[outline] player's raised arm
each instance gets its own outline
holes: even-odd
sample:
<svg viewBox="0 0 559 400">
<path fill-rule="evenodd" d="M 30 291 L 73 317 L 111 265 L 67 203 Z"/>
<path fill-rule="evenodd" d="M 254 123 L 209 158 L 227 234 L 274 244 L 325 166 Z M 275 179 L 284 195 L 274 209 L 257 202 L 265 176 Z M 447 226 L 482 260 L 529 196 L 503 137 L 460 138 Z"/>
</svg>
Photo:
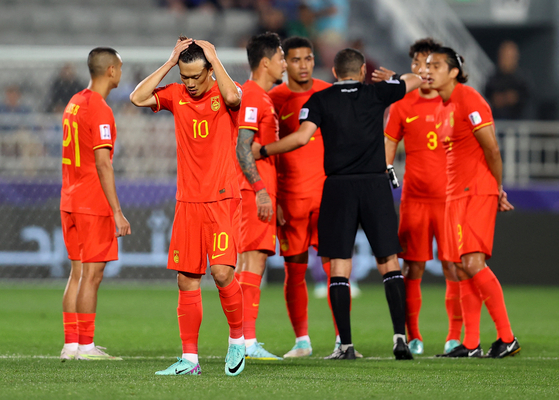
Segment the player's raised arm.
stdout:
<svg viewBox="0 0 559 400">
<path fill-rule="evenodd" d="M 129 222 L 124 216 L 121 209 L 115 186 L 114 172 L 110 156 L 110 149 L 106 148 L 100 148 L 94 151 L 95 159 L 95 163 L 102 189 L 108 201 L 113 213 L 116 229 L 116 236 L 119 237 L 131 234 L 131 228 Z"/>
<path fill-rule="evenodd" d="M 257 143 L 254 143 L 252 149 L 252 154 L 256 160 L 257 159 L 273 155 L 280 154 L 292 151 L 305 145 L 308 143 L 318 127 L 315 123 L 308 121 L 304 121 L 300 126 L 299 130 L 288 135 L 278 141 L 262 146 Z"/>
<path fill-rule="evenodd" d="M 221 95 L 222 95 L 227 106 L 233 108 L 239 105 L 241 101 L 241 93 L 238 88 L 228 74 L 218 57 L 214 45 L 207 41 L 201 40 L 195 40 L 194 42 L 203 49 L 205 57 L 212 66 L 218 85 Z"/>
<path fill-rule="evenodd" d="M 503 190 L 502 183 L 502 160 L 497 140 L 495 134 L 494 125 L 491 124 L 476 131 L 474 134 L 484 153 L 486 161 L 491 172 L 491 173 L 495 178 L 497 182 L 499 190 L 499 211 L 509 211 L 514 209 L 513 205 L 508 201 L 506 192 Z"/>
<path fill-rule="evenodd" d="M 422 78 L 418 75 L 413 73 L 407 73 L 397 77 L 401 80 L 405 82 L 406 86 L 406 94 L 420 87 L 423 82 Z M 386 80 L 394 79 L 395 75 L 397 76 L 395 72 L 383 67 L 378 68 L 372 74 L 372 78 L 373 82 L 380 82 Z"/>
<path fill-rule="evenodd" d="M 157 104 L 155 97 L 153 93 L 156 88 L 171 69 L 178 63 L 180 55 L 184 50 L 186 50 L 193 41 L 192 39 L 183 38 L 179 38 L 168 60 L 163 65 L 141 82 L 137 86 L 130 95 L 130 101 L 135 105 L 139 107 L 151 107 Z"/>
</svg>

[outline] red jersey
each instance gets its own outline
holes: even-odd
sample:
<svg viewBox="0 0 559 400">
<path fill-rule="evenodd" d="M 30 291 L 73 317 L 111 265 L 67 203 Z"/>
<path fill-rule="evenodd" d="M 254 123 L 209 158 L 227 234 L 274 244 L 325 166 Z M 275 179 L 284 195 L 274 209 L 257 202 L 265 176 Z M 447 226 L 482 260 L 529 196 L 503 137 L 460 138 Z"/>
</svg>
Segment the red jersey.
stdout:
<svg viewBox="0 0 559 400">
<path fill-rule="evenodd" d="M 324 150 L 321 130 L 317 129 L 307 145 L 291 152 L 280 154 L 277 168 L 278 172 L 278 198 L 304 198 L 321 195 L 324 181 L 326 177 L 324 171 Z M 313 93 L 331 86 L 331 84 L 317 79 L 313 79 L 313 86 L 306 92 L 294 92 L 289 89 L 286 82 L 272 89 L 269 93 L 279 117 L 279 138 L 284 137 L 298 130 L 300 125 L 299 120 L 299 114 L 302 107 Z"/>
<path fill-rule="evenodd" d="M 65 109 L 63 116 L 62 185 L 60 209 L 63 211 L 102 216 L 113 216 L 112 210 L 102 188 L 96 167 L 94 151 L 101 148 L 109 148 L 112 162 L 114 144 L 116 139 L 116 126 L 112 111 L 101 95 L 88 89 L 84 89 L 73 96 Z"/>
<path fill-rule="evenodd" d="M 254 141 L 262 145 L 268 144 L 278 140 L 278 120 L 272 100 L 266 92 L 254 81 L 249 80 L 242 86 L 243 92 L 243 98 L 239 115 L 239 129 L 247 129 L 255 131 Z M 268 194 L 275 196 L 277 191 L 276 168 L 277 156 L 271 156 L 264 159 L 256 160 L 256 167 L 261 178 L 266 187 Z M 238 166 L 238 177 L 240 184 L 241 190 L 254 190 Z"/>
<path fill-rule="evenodd" d="M 494 124 L 491 110 L 488 104 L 482 96 L 472 88 L 461 84 L 457 84 L 447 102 L 441 103 L 437 118 L 437 124 L 440 140 L 443 141 L 447 156 L 447 175 L 448 179 L 447 192 L 447 201 L 470 195 L 498 195 L 499 193 L 496 180 L 492 174 L 486 161 L 483 150 L 474 134 L 478 129 Z"/>
<path fill-rule="evenodd" d="M 227 108 L 216 81 L 212 88 L 200 97 L 191 97 L 184 84 L 175 83 L 155 89 L 154 93 L 157 103 L 152 111 L 157 112 L 162 109 L 172 111 L 175 121 L 175 132 L 177 144 L 177 191 L 176 200 L 186 202 L 211 202 L 231 198 L 240 198 L 239 186 L 236 178 L 235 155 L 238 109 Z"/>
<path fill-rule="evenodd" d="M 446 175 L 446 157 L 444 149 L 438 138 L 435 126 L 435 114 L 442 101 L 440 96 L 430 99 L 421 98 L 418 90 L 414 90 L 406 95 L 403 99 L 395 103 L 391 107 L 385 130 L 385 136 L 390 140 L 398 142 L 404 138 L 406 159 L 402 193 L 402 201 L 407 198 L 422 202 L 436 202 L 445 201 L 447 180 Z"/>
</svg>

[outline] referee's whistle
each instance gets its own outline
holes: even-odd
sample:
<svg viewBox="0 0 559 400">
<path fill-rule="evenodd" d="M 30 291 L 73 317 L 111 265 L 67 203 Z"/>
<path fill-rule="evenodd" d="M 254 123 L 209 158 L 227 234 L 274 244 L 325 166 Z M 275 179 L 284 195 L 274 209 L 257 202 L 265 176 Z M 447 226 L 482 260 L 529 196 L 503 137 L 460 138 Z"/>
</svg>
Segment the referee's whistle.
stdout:
<svg viewBox="0 0 559 400">
<path fill-rule="evenodd" d="M 387 165 L 387 170 L 389 178 L 390 181 L 393 188 L 395 189 L 399 187 L 399 182 L 394 169 L 393 165 Z"/>
</svg>

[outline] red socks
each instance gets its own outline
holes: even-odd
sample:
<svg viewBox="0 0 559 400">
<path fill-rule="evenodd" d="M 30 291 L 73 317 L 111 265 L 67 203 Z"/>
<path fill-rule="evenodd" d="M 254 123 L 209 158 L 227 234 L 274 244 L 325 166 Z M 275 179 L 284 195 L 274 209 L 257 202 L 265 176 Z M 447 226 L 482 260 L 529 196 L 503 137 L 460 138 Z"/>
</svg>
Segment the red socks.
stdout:
<svg viewBox="0 0 559 400">
<path fill-rule="evenodd" d="M 95 330 L 95 321 L 96 313 L 76 313 L 77 318 L 78 336 L 78 343 L 81 345 L 85 345 L 93 343 L 94 334 Z"/>
<path fill-rule="evenodd" d="M 289 317 L 295 333 L 295 337 L 308 336 L 308 292 L 305 277 L 307 268 L 307 264 L 292 263 L 284 262 L 285 272 L 284 293 Z"/>
<path fill-rule="evenodd" d="M 239 283 L 236 278 L 227 286 L 222 288 L 217 286 L 222 307 L 223 310 L 228 322 L 230 331 L 229 336 L 234 339 L 241 338 L 243 335 L 243 294 Z"/>
<path fill-rule="evenodd" d="M 198 341 L 199 331 L 202 319 L 203 313 L 201 293 L 201 289 L 191 291 L 183 291 L 179 290 L 179 295 L 177 312 L 180 336 L 182 344 L 183 353 L 189 353 L 198 354 Z"/>
<path fill-rule="evenodd" d="M 79 334 L 78 331 L 77 313 L 73 313 L 63 312 L 63 325 L 64 331 L 65 343 L 78 343 Z"/>
<path fill-rule="evenodd" d="M 489 267 L 485 267 L 480 271 L 471 279 L 479 291 L 491 317 L 495 324 L 498 336 L 503 342 L 508 343 L 512 342 L 515 339 L 511 329 L 505 304 L 502 288 L 498 280 Z"/>
<path fill-rule="evenodd" d="M 469 279 L 459 282 L 460 297 L 464 327 L 464 339 L 462 343 L 466 348 L 471 349 L 477 348 L 480 342 L 480 320 L 482 301 L 478 291 L 472 280 L 474 279 Z"/>
<path fill-rule="evenodd" d="M 256 339 L 255 328 L 255 323 L 258 315 L 260 296 L 260 286 L 262 278 L 260 275 L 246 271 L 241 272 L 241 279 L 240 284 L 242 289 L 243 299 L 243 310 L 244 314 L 243 317 L 243 328 L 245 340 L 250 339 Z"/>
<path fill-rule="evenodd" d="M 339 332 L 334 315 L 330 297 L 330 289 L 329 291 L 330 286 L 331 270 L 331 266 L 330 262 L 328 262 L 323 264 L 323 268 L 327 276 L 327 280 L 328 294 L 327 298 L 328 300 L 328 304 L 330 308 L 332 316 L 336 336 L 339 336 Z"/>
<path fill-rule="evenodd" d="M 446 285 L 445 304 L 449 322 L 449 330 L 446 341 L 453 340 L 460 341 L 463 321 L 460 300 L 460 284 L 457 282 L 446 280 Z"/>
<path fill-rule="evenodd" d="M 408 337 L 409 341 L 416 339 L 423 340 L 419 330 L 419 315 L 422 303 L 421 288 L 420 289 L 421 279 L 410 279 L 404 278 L 404 281 L 406 293 L 406 325 L 408 333 Z"/>
</svg>

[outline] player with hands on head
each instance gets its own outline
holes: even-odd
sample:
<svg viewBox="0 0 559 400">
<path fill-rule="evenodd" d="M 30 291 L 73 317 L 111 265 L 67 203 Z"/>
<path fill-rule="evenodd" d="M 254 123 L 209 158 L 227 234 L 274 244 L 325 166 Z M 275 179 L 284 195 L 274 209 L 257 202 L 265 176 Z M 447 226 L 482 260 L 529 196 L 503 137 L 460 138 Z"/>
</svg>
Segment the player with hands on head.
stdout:
<svg viewBox="0 0 559 400">
<path fill-rule="evenodd" d="M 212 275 L 219 293 L 221 304 L 229 325 L 229 347 L 225 362 L 225 375 L 234 376 L 240 374 L 245 366 L 245 346 L 243 332 L 242 290 L 234 274 L 238 251 L 241 199 L 236 173 L 235 148 L 238 115 L 242 94 L 240 86 L 231 79 L 220 61 L 213 45 L 205 41 L 180 36 L 167 62 L 140 83 L 130 95 L 131 102 L 140 107 L 150 107 L 155 113 L 166 109 L 174 115 L 177 146 L 177 201 L 167 268 L 177 271 L 179 294 L 177 313 L 183 353 L 176 363 L 164 370 L 155 372 L 159 375 L 201 375 L 201 369 L 198 359 L 198 339 L 202 316 L 202 301 L 200 283 L 209 262 Z M 178 65 L 181 82 L 157 87 L 174 65 Z"/>
<path fill-rule="evenodd" d="M 60 207 L 63 236 L 71 264 L 71 271 L 63 297 L 63 318 L 65 341 L 60 357 L 62 361 L 73 359 L 88 360 L 121 360 L 121 358 L 110 356 L 94 343 L 97 296 L 107 261 L 118 260 L 118 238 L 131 234 L 131 227 L 122 212 L 116 190 L 112 161 L 117 133 L 113 112 L 105 101 L 112 89 L 118 87 L 122 73 L 122 58 L 113 48 L 97 47 L 89 53 L 87 62 L 91 78 L 87 88 L 75 94 L 70 100 L 63 113 L 62 186 Z"/>
<path fill-rule="evenodd" d="M 442 357 L 480 357 L 484 354 L 480 344 L 480 319 L 481 307 L 484 302 L 496 327 L 498 338 L 491 346 L 487 354 L 490 358 L 501 358 L 516 354 L 520 351 L 520 346 L 511 329 L 501 286 L 497 278 L 485 262 L 491 257 L 496 216 L 498 211 L 508 211 L 513 209 L 502 186 L 502 162 L 491 110 L 488 104 L 478 92 L 466 85 L 467 77 L 464 72 L 464 59 L 451 48 L 441 47 L 430 54 L 427 60 L 428 79 L 431 88 L 437 91 L 443 100 L 435 117 L 438 135 L 446 150 L 447 169 L 447 180 L 445 218 L 445 234 L 447 242 L 448 260 L 456 262 L 465 332 L 463 343 Z"/>
<path fill-rule="evenodd" d="M 426 261 L 433 259 L 433 238 L 437 241 L 439 258 L 446 281 L 445 305 L 449 321 L 449 330 L 443 352 L 447 353 L 460 344 L 462 321 L 459 286 L 454 264 L 447 259 L 446 242 L 444 235 L 444 215 L 446 195 L 446 154 L 436 132 L 435 113 L 442 101 L 437 91 L 431 89 L 427 80 L 426 60 L 430 53 L 441 46 L 431 38 L 425 38 L 417 41 L 410 46 L 411 70 L 422 77 L 424 81 L 420 88 L 408 94 L 404 98 L 391 106 L 385 129 L 385 148 L 387 165 L 393 164 L 399 142 L 404 139 L 406 160 L 400 209 L 399 240 L 403 250 L 398 256 L 403 259 L 403 271 L 406 288 L 406 322 L 410 350 L 414 354 L 423 354 L 423 340 L 419 327 L 419 317 L 422 301 L 420 285 L 425 268 Z"/>
<path fill-rule="evenodd" d="M 236 153 L 239 167 L 238 177 L 241 189 L 243 201 L 241 224 L 240 255 L 238 269 L 244 297 L 244 332 L 247 348 L 247 358 L 265 360 L 281 360 L 281 358 L 267 351 L 256 339 L 256 331 L 255 327 L 259 309 L 261 280 L 265 270 L 267 257 L 275 254 L 276 244 L 276 220 L 275 215 L 277 188 L 276 157 L 255 161 L 251 149 L 253 142 L 265 144 L 278 140 L 278 118 L 272 101 L 267 93 L 273 85 L 281 83 L 286 66 L 280 39 L 277 34 L 268 32 L 251 37 L 247 45 L 247 53 L 251 76 L 243 85 L 243 100 L 239 117 L 239 133 Z"/>
<path fill-rule="evenodd" d="M 255 146 L 253 150 L 264 157 L 291 151 L 307 144 L 317 129 L 321 127 L 324 144 L 324 167 L 326 178 L 322 195 L 318 224 L 319 246 L 318 254 L 331 260 L 330 298 L 340 336 L 341 344 L 327 359 L 356 359 L 355 351 L 351 338 L 349 278 L 352 266 L 351 258 L 358 226 L 362 226 L 377 259 L 378 269 L 382 276 L 394 330 L 393 351 L 396 359 L 412 359 L 405 337 L 405 288 L 396 254 L 401 251 L 397 234 L 397 222 L 392 193 L 386 171 L 383 134 L 383 119 L 385 108 L 421 85 L 422 79 L 414 74 L 406 74 L 396 79 L 387 80 L 371 85 L 363 84 L 366 72 L 365 57 L 356 49 L 345 49 L 337 53 L 334 62 L 333 74 L 338 80 L 333 86 L 313 94 L 300 111 L 299 118 L 301 124 L 298 130 L 276 142 L 259 147 Z"/>
</svg>

